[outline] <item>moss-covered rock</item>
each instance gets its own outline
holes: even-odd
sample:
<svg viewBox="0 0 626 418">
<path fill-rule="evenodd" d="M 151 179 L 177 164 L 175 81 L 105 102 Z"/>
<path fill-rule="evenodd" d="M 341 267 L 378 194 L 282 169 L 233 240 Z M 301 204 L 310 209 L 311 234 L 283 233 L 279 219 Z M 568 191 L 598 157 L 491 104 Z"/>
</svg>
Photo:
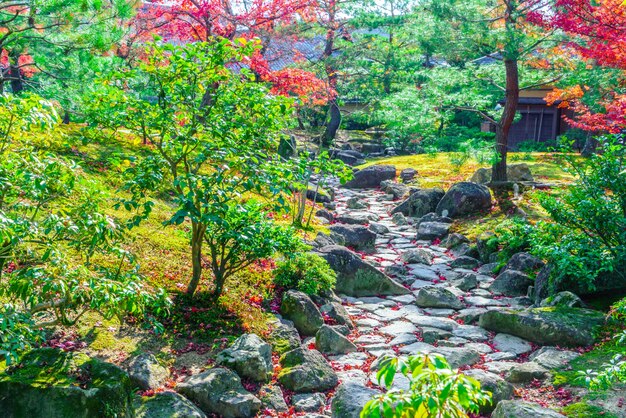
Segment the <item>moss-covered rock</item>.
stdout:
<svg viewBox="0 0 626 418">
<path fill-rule="evenodd" d="M 206 418 L 206 415 L 191 402 L 182 396 L 174 392 L 163 392 L 151 397 L 137 397 L 134 404 L 136 418 Z"/>
<path fill-rule="evenodd" d="M 511 334 L 542 345 L 555 345 L 572 347 L 592 345 L 595 340 L 594 329 L 605 322 L 605 318 L 601 312 L 584 309 L 570 308 L 552 308 L 537 308 L 522 310 L 497 310 L 489 311 L 481 315 L 479 322 L 480 326 L 489 330 Z"/>
<path fill-rule="evenodd" d="M 281 357 L 280 362 L 283 369 L 278 376 L 278 381 L 286 388 L 297 393 L 306 393 L 326 391 L 335 387 L 338 383 L 338 378 L 336 373 L 321 354 L 317 351 L 301 347 L 286 353 Z"/>
<path fill-rule="evenodd" d="M 102 417 L 133 417 L 132 398 L 132 385 L 129 377 L 123 370 L 112 364 L 93 359 L 84 354 L 65 352 L 50 348 L 35 349 L 26 354 L 18 364 L 10 367 L 0 363 L 0 410 L 5 418 L 26 418 L 41 417 L 52 418 L 83 417 L 87 418 Z"/>
</svg>

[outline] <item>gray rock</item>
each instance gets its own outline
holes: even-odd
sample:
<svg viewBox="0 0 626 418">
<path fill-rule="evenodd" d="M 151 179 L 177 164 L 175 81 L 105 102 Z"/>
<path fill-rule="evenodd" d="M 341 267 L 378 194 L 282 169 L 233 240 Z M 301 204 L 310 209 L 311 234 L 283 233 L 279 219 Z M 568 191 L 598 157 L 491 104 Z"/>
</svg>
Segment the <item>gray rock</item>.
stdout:
<svg viewBox="0 0 626 418">
<path fill-rule="evenodd" d="M 283 295 L 281 307 L 281 312 L 285 317 L 293 322 L 295 327 L 302 335 L 309 336 L 315 335 L 316 331 L 325 323 L 319 310 L 310 297 L 302 292 L 290 290 Z"/>
<path fill-rule="evenodd" d="M 392 223 L 393 221 L 396 225 L 401 226 L 407 225 L 407 220 L 403 214 L 401 213 L 396 213 L 392 215 Z"/>
<path fill-rule="evenodd" d="M 381 235 L 389 233 L 390 231 L 388 227 L 384 225 L 379 223 L 371 222 L 369 225 L 369 230 L 377 234 Z"/>
<path fill-rule="evenodd" d="M 322 232 L 318 232 L 318 233 L 313 243 L 314 247 L 321 247 L 329 245 L 335 245 L 335 243 L 330 236 Z"/>
<path fill-rule="evenodd" d="M 135 385 L 144 390 L 160 388 L 169 377 L 169 373 L 168 369 L 160 365 L 158 361 L 154 355 L 144 353 L 134 358 L 129 365 L 128 372 L 131 380 Z"/>
<path fill-rule="evenodd" d="M 443 241 L 442 239 L 441 246 L 442 246 L 449 249 L 454 248 L 464 243 L 468 243 L 470 242 L 468 238 L 461 234 L 457 233 L 452 233 L 447 236 Z"/>
<path fill-rule="evenodd" d="M 474 214 L 491 209 L 491 195 L 489 190 L 486 186 L 475 183 L 467 182 L 461 182 L 453 185 L 446 193 L 437 206 L 436 213 L 441 215 L 445 210 L 451 218 L 467 215 Z"/>
<path fill-rule="evenodd" d="M 381 190 L 386 193 L 392 195 L 394 199 L 398 199 L 403 197 L 404 195 L 408 193 L 409 189 L 406 185 L 388 180 L 381 182 Z"/>
<path fill-rule="evenodd" d="M 454 336 L 464 338 L 473 341 L 486 341 L 489 339 L 489 335 L 487 331 L 478 326 L 466 325 L 460 325 L 452 331 Z"/>
<path fill-rule="evenodd" d="M 422 264 L 431 265 L 434 258 L 435 257 L 433 253 L 423 248 L 414 248 L 407 251 L 403 253 L 401 257 L 404 262 L 410 264 Z"/>
<path fill-rule="evenodd" d="M 374 188 L 379 187 L 382 181 L 395 179 L 396 175 L 396 169 L 394 166 L 386 165 L 374 165 L 358 171 L 354 175 L 353 179 L 343 185 L 342 187 L 355 189 Z"/>
<path fill-rule="evenodd" d="M 478 285 L 478 281 L 475 274 L 469 273 L 462 273 L 454 279 L 448 281 L 451 285 L 460 289 L 466 292 L 477 287 Z"/>
<path fill-rule="evenodd" d="M 327 354 L 344 354 L 357 351 L 357 347 L 349 340 L 335 329 L 327 325 L 323 325 L 318 331 L 315 337 L 316 348 L 321 352 Z"/>
<path fill-rule="evenodd" d="M 524 163 L 520 163 L 518 164 L 511 164 L 507 165 L 507 180 L 510 182 L 530 182 L 535 181 L 528 165 Z M 469 181 L 482 184 L 491 183 L 492 171 L 490 168 L 479 168 L 472 176 Z"/>
<path fill-rule="evenodd" d="M 317 412 L 321 410 L 324 406 L 326 402 L 326 396 L 321 393 L 308 393 L 304 394 L 295 394 L 292 398 L 292 403 L 294 407 L 296 412 Z"/>
<path fill-rule="evenodd" d="M 565 416 L 557 412 L 526 401 L 516 400 L 507 400 L 499 403 L 490 418 L 566 418 Z"/>
<path fill-rule="evenodd" d="M 376 234 L 368 229 L 366 226 L 358 225 L 343 225 L 335 224 L 330 227 L 331 237 L 334 241 L 357 250 L 371 250 L 374 246 L 376 238 Z"/>
<path fill-rule="evenodd" d="M 206 415 L 191 402 L 184 397 L 174 392 L 160 392 L 151 397 L 137 397 L 134 402 L 135 418 L 206 418 Z"/>
<path fill-rule="evenodd" d="M 567 291 L 562 291 L 553 296 L 547 298 L 541 301 L 540 306 L 543 307 L 553 307 L 576 308 L 580 308 L 584 307 L 584 303 L 578 296 L 571 292 Z"/>
<path fill-rule="evenodd" d="M 517 310 L 505 309 L 488 311 L 482 315 L 479 320 L 480 327 L 490 330 L 510 334 L 541 345 L 556 345 L 570 347 L 585 346 L 593 344 L 595 340 L 594 329 L 605 322 L 604 315 L 600 312 L 576 308 L 560 309 L 533 308 L 535 309 Z"/>
<path fill-rule="evenodd" d="M 489 286 L 490 291 L 507 296 L 524 296 L 527 294 L 529 286 L 532 286 L 533 282 L 531 278 L 523 272 L 515 270 L 506 270 L 498 275 L 494 281 Z"/>
<path fill-rule="evenodd" d="M 512 383 L 526 383 L 530 382 L 535 379 L 542 380 L 547 376 L 548 370 L 543 367 L 535 362 L 527 362 L 525 363 L 518 363 L 514 366 L 507 372 L 505 376 L 506 380 Z"/>
<path fill-rule="evenodd" d="M 465 375 L 475 379 L 481 384 L 481 389 L 492 393 L 492 402 L 482 406 L 479 410 L 483 415 L 494 410 L 499 402 L 511 399 L 514 393 L 514 387 L 509 383 L 496 374 L 478 369 L 472 369 L 462 373 Z"/>
<path fill-rule="evenodd" d="M 386 295 L 404 295 L 410 293 L 410 291 L 390 278 L 370 264 L 362 260 L 361 257 L 344 247 L 338 246 L 327 246 L 317 250 L 319 254 L 327 261 L 332 269 L 337 273 L 336 292 L 355 297 Z"/>
<path fill-rule="evenodd" d="M 479 260 L 477 260 L 471 257 L 467 256 L 461 256 L 457 258 L 449 265 L 453 268 L 459 268 L 472 269 L 477 268 L 480 264 Z"/>
<path fill-rule="evenodd" d="M 207 414 L 218 414 L 225 418 L 250 418 L 255 416 L 262 406 L 261 401 L 243 388 L 239 377 L 232 371 L 222 368 L 214 368 L 193 376 L 176 386 L 177 391 L 199 406 Z"/>
<path fill-rule="evenodd" d="M 480 353 L 472 349 L 464 347 L 436 347 L 433 351 L 444 356 L 452 368 L 459 368 L 465 366 L 470 366 L 479 362 L 481 359 Z"/>
<path fill-rule="evenodd" d="M 338 382 L 338 378 L 335 372 L 322 355 L 317 350 L 310 350 L 304 347 L 301 347 L 284 354 L 280 359 L 280 363 L 283 368 L 278 376 L 278 380 L 283 387 L 297 393 L 307 393 L 325 391 L 334 388 Z"/>
<path fill-rule="evenodd" d="M 368 208 L 368 204 L 359 198 L 355 196 L 348 199 L 346 203 L 348 209 L 356 209 L 356 210 Z"/>
<path fill-rule="evenodd" d="M 545 266 L 544 262 L 540 259 L 528 253 L 524 252 L 520 252 L 513 255 L 511 258 L 502 270 L 502 271 L 509 270 L 515 270 L 523 272 L 529 272 L 537 270 L 542 268 Z"/>
<path fill-rule="evenodd" d="M 233 344 L 228 348 L 219 353 L 216 358 L 216 363 L 229 368 L 237 372 L 240 377 L 250 379 L 255 381 L 264 382 L 271 378 L 273 371 L 271 346 L 265 342 L 255 334 L 244 334 L 235 340 Z"/>
<path fill-rule="evenodd" d="M 350 330 L 354 328 L 354 324 L 348 313 L 344 307 L 340 303 L 336 302 L 330 302 L 320 307 L 320 312 L 326 314 L 338 324 L 347 326 Z"/>
<path fill-rule="evenodd" d="M 420 288 L 416 295 L 416 304 L 421 307 L 442 308 L 461 309 L 464 307 L 461 301 L 457 297 L 457 296 L 446 288 L 431 286 Z"/>
<path fill-rule="evenodd" d="M 422 340 L 426 343 L 432 344 L 438 341 L 443 340 L 450 338 L 453 334 L 448 331 L 436 328 L 423 327 L 421 331 Z"/>
<path fill-rule="evenodd" d="M 380 392 L 376 390 L 355 382 L 348 381 L 341 384 L 336 391 L 332 401 L 331 408 L 332 418 L 360 418 L 360 413 L 366 403 L 370 401 L 375 396 L 380 395 Z"/>
<path fill-rule="evenodd" d="M 458 312 L 458 318 L 462 320 L 466 324 L 472 324 L 478 321 L 479 317 L 488 310 L 484 308 L 478 308 L 474 307 L 476 308 L 471 308 L 463 309 Z"/>
<path fill-rule="evenodd" d="M 325 209 L 321 209 L 316 211 L 315 215 L 318 217 L 326 219 L 332 222 L 334 218 L 333 214 L 329 211 Z"/>
<path fill-rule="evenodd" d="M 402 181 L 407 182 L 413 180 L 417 174 L 416 170 L 412 168 L 404 168 L 400 173 L 400 177 Z"/>
<path fill-rule="evenodd" d="M 550 370 L 562 368 L 581 355 L 577 352 L 564 350 L 559 350 L 553 347 L 543 347 L 532 354 L 531 353 L 530 360 Z"/>
<path fill-rule="evenodd" d="M 434 212 L 439 202 L 445 194 L 443 190 L 439 188 L 433 188 L 429 189 L 419 189 L 414 192 L 406 199 L 393 209 L 391 213 L 401 213 L 406 216 L 415 217 L 421 217 L 429 213 Z"/>
<path fill-rule="evenodd" d="M 512 335 L 500 333 L 494 337 L 493 342 L 494 347 L 498 350 L 504 352 L 508 352 L 520 355 L 531 351 L 532 349 L 531 345 L 526 341 L 518 337 Z"/>
<path fill-rule="evenodd" d="M 285 401 L 281 388 L 277 385 L 272 384 L 268 384 L 261 387 L 258 393 L 258 396 L 262 403 L 264 407 L 270 409 L 274 410 L 278 412 L 288 412 L 289 408 Z"/>
<path fill-rule="evenodd" d="M 353 225 L 366 225 L 373 221 L 379 221 L 380 217 L 374 213 L 366 212 L 348 212 L 350 213 L 345 213 L 336 216 L 336 221 L 344 224 Z"/>
<path fill-rule="evenodd" d="M 433 240 L 445 237 L 448 233 L 452 224 L 440 222 L 420 222 L 418 226 L 417 231 L 416 240 Z"/>
<path fill-rule="evenodd" d="M 273 323 L 273 328 L 270 334 L 270 340 L 273 350 L 281 354 L 301 346 L 301 342 L 299 334 L 292 321 L 282 319 Z"/>
</svg>

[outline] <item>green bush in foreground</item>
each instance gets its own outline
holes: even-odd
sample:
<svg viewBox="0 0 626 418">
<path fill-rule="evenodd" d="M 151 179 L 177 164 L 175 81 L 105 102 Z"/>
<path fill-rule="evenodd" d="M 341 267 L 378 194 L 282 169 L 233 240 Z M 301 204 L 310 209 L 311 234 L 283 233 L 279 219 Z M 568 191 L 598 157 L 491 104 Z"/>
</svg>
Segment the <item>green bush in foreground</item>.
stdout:
<svg viewBox="0 0 626 418">
<path fill-rule="evenodd" d="M 391 389 L 384 394 L 369 401 L 361 412 L 361 418 L 435 418 L 440 417 L 463 418 L 468 417 L 468 413 L 477 413 L 481 405 L 491 402 L 491 393 L 481 390 L 479 381 L 452 370 L 444 357 L 437 355 L 420 355 L 409 357 L 406 361 L 393 357 L 389 357 L 382 360 L 377 376 L 380 386 L 391 388 L 394 378 L 398 372 L 410 380 L 410 389 L 406 391 L 397 389 Z"/>
<path fill-rule="evenodd" d="M 275 284 L 290 289 L 297 289 L 307 294 L 314 295 L 324 291 L 332 290 L 336 281 L 336 274 L 322 257 L 311 253 L 298 253 L 293 257 L 279 263 L 275 273 Z"/>
</svg>

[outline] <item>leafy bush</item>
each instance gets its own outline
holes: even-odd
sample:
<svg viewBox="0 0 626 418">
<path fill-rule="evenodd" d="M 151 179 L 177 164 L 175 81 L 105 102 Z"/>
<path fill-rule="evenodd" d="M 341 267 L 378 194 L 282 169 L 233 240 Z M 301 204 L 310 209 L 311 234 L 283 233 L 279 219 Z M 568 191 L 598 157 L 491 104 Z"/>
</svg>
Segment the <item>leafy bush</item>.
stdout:
<svg viewBox="0 0 626 418">
<path fill-rule="evenodd" d="M 409 380 L 410 384 L 409 390 L 390 389 L 384 394 L 369 401 L 361 412 L 361 418 L 443 417 L 468 417 L 468 413 L 477 413 L 481 405 L 490 402 L 491 394 L 480 389 L 480 383 L 474 379 L 463 375 L 451 369 L 446 360 L 441 355 L 421 355 L 417 356 L 409 356 L 406 361 L 392 357 L 388 357 L 382 360 L 377 376 L 380 385 L 390 388 L 398 371 Z"/>
<path fill-rule="evenodd" d="M 275 273 L 275 284 L 290 289 L 296 289 L 311 295 L 315 295 L 325 291 L 332 290 L 336 281 L 336 274 L 322 257 L 312 253 L 299 253 L 294 256 L 289 258 L 279 263 Z"/>
<path fill-rule="evenodd" d="M 519 143 L 516 149 L 520 152 L 528 153 L 533 152 L 546 152 L 552 147 L 556 144 L 550 144 L 546 142 L 540 142 L 532 140 L 526 140 Z"/>
</svg>

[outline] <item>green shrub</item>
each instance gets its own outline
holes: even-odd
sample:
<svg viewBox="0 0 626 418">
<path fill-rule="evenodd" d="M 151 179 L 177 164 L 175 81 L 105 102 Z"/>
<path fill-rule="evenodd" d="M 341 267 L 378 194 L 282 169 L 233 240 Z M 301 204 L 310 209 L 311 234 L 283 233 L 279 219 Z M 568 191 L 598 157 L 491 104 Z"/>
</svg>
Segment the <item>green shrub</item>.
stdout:
<svg viewBox="0 0 626 418">
<path fill-rule="evenodd" d="M 481 390 L 479 382 L 452 369 L 444 358 L 438 355 L 409 356 L 406 361 L 393 357 L 389 357 L 382 360 L 377 376 L 380 385 L 388 388 L 392 386 L 394 378 L 398 372 L 408 379 L 410 383 L 409 390 L 390 389 L 384 394 L 369 401 L 361 412 L 361 418 L 439 417 L 468 417 L 468 413 L 478 413 L 480 406 L 491 402 L 491 393 Z"/>
<path fill-rule="evenodd" d="M 296 289 L 308 294 L 313 295 L 318 294 L 323 291 L 331 290 L 334 286 L 336 281 L 336 274 L 322 257 L 311 253 L 298 253 L 293 257 L 279 263 L 275 273 L 275 284 L 290 289 Z"/>
</svg>

